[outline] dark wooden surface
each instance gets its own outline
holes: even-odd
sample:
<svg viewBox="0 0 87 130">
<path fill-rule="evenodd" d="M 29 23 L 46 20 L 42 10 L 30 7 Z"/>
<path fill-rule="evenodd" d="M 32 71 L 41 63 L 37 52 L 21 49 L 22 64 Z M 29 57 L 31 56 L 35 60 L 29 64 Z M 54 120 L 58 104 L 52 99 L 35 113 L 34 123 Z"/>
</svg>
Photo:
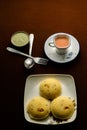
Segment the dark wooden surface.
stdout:
<svg viewBox="0 0 87 130">
<path fill-rule="evenodd" d="M 11 130 L 16 129 L 41 129 L 42 127 L 41 125 L 37 125 L 31 124 L 25 121 L 24 116 L 23 104 L 24 94 L 25 83 L 27 76 L 31 75 L 32 74 L 69 74 L 73 76 L 75 80 L 76 87 L 77 93 L 77 103 L 78 101 L 77 117 L 75 121 L 69 124 L 57 126 L 43 126 L 43 128 L 48 128 L 46 129 L 54 128 L 59 130 L 62 128 L 69 130 L 82 130 L 82 129 L 86 130 L 87 128 L 87 100 L 86 102 L 87 96 L 87 1 L 85 0 L 41 0 L 4 0 L 0 0 L 0 114 L 0 127 L 3 129 L 7 129 Z M 13 47 L 11 43 L 10 40 L 12 34 L 17 31 L 23 31 L 21 30 L 26 31 L 30 34 L 30 33 L 34 33 L 35 36 L 33 50 L 33 56 L 37 56 L 46 57 L 44 53 L 44 44 L 47 38 L 54 33 L 63 32 L 69 33 L 77 38 L 80 44 L 80 52 L 77 58 L 73 61 L 67 64 L 62 64 L 64 65 L 57 64 L 50 61 L 47 66 L 37 65 L 34 66 L 31 70 L 27 70 L 24 66 L 23 64 L 26 57 L 25 57 L 11 53 L 6 50 L 6 47 L 9 46 Z M 18 48 L 14 47 L 15 48 L 27 53 L 28 53 L 28 44 L 27 46 L 20 48 Z"/>
</svg>

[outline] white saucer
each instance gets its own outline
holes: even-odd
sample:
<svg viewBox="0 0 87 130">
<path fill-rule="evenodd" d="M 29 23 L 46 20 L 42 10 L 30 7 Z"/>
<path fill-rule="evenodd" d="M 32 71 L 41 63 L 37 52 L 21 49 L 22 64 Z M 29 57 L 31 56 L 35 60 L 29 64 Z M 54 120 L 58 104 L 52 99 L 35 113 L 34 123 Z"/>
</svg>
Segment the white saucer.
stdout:
<svg viewBox="0 0 87 130">
<path fill-rule="evenodd" d="M 80 50 L 80 46 L 79 43 L 75 37 L 69 34 L 65 33 L 58 33 L 54 34 L 49 37 L 48 38 L 45 42 L 44 46 L 44 50 L 47 57 L 51 60 L 57 63 L 66 63 L 71 61 L 75 59 L 77 56 Z M 70 37 L 71 41 L 71 45 L 68 49 L 67 53 L 63 55 L 58 54 L 55 49 L 57 48 L 53 47 L 52 47 L 48 44 L 54 41 L 53 40 L 54 36 L 58 35 L 59 34 L 66 34 Z"/>
</svg>

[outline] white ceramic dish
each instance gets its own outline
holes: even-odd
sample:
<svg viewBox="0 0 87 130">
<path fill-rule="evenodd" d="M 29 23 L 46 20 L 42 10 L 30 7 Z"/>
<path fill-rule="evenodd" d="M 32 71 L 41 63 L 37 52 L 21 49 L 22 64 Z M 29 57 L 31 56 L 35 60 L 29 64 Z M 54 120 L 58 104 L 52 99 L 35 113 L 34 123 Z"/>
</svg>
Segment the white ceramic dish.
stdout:
<svg viewBox="0 0 87 130">
<path fill-rule="evenodd" d="M 32 123 L 41 124 L 49 125 L 49 124 L 53 125 L 57 125 L 62 124 L 69 123 L 75 120 L 77 113 L 77 101 L 76 88 L 74 79 L 71 75 L 59 74 L 39 74 L 35 75 L 31 75 L 27 77 L 25 85 L 24 96 L 24 116 L 27 121 Z M 73 115 L 70 119 L 66 120 L 67 121 L 58 122 L 58 120 L 54 120 L 52 116 L 50 116 L 46 119 L 41 121 L 36 121 L 30 118 L 26 111 L 26 105 L 29 100 L 34 97 L 39 95 L 39 85 L 41 81 L 47 78 L 50 78 L 48 77 L 53 77 L 57 79 L 61 82 L 62 86 L 62 93 L 61 95 L 69 96 L 70 97 L 74 100 L 75 100 L 76 108 Z"/>
<path fill-rule="evenodd" d="M 71 61 L 75 59 L 79 53 L 80 49 L 80 47 L 79 43 L 75 37 L 69 34 L 65 33 L 56 33 L 54 34 L 49 37 L 48 38 L 45 42 L 44 46 L 44 50 L 47 57 L 51 60 L 57 63 L 66 63 Z M 53 42 L 53 38 L 57 35 L 61 35 L 59 34 L 66 34 L 70 37 L 71 45 L 68 49 L 67 53 L 63 55 L 57 53 L 55 49 L 57 48 L 53 47 L 52 47 L 48 44 L 52 42 Z"/>
</svg>

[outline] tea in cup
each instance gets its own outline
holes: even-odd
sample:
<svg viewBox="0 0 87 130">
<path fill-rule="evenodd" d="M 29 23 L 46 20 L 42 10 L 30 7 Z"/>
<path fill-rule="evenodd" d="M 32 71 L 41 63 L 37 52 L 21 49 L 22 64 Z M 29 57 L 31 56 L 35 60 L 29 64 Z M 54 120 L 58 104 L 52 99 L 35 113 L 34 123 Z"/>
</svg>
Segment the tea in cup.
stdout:
<svg viewBox="0 0 87 130">
<path fill-rule="evenodd" d="M 55 36 L 53 40 L 53 44 L 55 45 L 50 44 L 51 47 L 55 46 L 53 47 L 55 47 L 58 54 L 65 54 L 70 46 L 71 45 L 69 36 L 66 34 L 59 34 Z"/>
</svg>

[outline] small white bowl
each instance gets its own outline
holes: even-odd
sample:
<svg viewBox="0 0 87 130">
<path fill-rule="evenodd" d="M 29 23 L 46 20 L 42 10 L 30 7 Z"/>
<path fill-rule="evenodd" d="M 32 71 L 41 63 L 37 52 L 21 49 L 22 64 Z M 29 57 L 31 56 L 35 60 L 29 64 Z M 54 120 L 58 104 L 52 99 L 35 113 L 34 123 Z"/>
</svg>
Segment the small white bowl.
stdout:
<svg viewBox="0 0 87 130">
<path fill-rule="evenodd" d="M 11 42 L 14 46 L 21 47 L 22 47 L 28 44 L 29 42 L 29 34 L 27 32 L 23 31 L 18 31 L 14 33 L 11 37 Z"/>
</svg>

